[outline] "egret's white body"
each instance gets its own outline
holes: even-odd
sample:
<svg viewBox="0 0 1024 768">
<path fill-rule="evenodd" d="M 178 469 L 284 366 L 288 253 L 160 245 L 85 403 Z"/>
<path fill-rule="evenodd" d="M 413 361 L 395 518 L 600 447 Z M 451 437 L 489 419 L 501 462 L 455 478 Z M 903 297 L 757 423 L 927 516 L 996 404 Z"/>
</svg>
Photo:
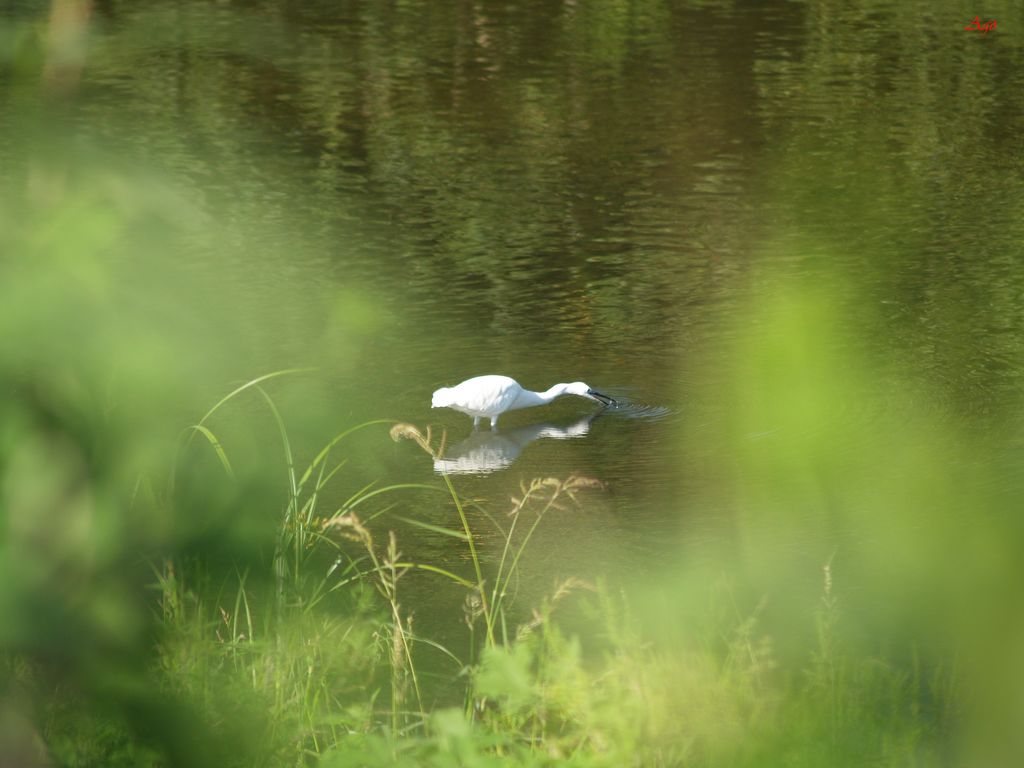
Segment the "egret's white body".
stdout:
<svg viewBox="0 0 1024 768">
<path fill-rule="evenodd" d="M 563 395 L 570 394 L 581 396 L 607 405 L 614 404 L 614 400 L 593 390 L 584 382 L 562 383 L 556 384 L 542 393 L 525 389 L 512 378 L 500 375 L 485 375 L 471 378 L 451 388 L 440 388 L 433 393 L 432 407 L 449 407 L 473 417 L 474 426 L 478 426 L 481 418 L 489 418 L 492 429 L 496 427 L 498 417 L 507 411 L 546 404 Z"/>
</svg>

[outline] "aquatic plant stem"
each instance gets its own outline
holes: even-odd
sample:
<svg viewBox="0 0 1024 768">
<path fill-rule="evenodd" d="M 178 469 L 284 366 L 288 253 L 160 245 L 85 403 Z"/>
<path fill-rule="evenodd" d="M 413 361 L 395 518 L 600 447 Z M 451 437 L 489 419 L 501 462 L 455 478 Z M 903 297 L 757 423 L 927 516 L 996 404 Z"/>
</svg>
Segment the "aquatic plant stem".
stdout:
<svg viewBox="0 0 1024 768">
<path fill-rule="evenodd" d="M 466 535 L 472 561 L 474 566 L 477 582 L 477 587 L 479 591 L 488 634 L 487 640 L 491 646 L 495 645 L 493 630 L 493 622 L 486 595 L 480 562 L 476 549 L 472 532 L 462 504 L 448 474 L 444 472 L 442 476 L 451 495 L 459 515 Z"/>
<path fill-rule="evenodd" d="M 521 544 L 518 546 L 509 569 L 505 572 L 504 567 L 519 517 L 528 502 L 535 492 L 543 486 L 534 482 L 525 492 L 513 510 L 513 521 L 505 538 L 505 543 L 495 580 L 495 584 L 492 594 L 491 609 L 491 616 L 496 616 L 500 614 L 500 610 L 510 581 L 517 568 L 519 560 L 541 520 L 557 499 L 561 489 L 556 487 L 546 504 L 538 513 Z M 493 632 L 489 626 L 489 635 L 493 637 Z"/>
</svg>

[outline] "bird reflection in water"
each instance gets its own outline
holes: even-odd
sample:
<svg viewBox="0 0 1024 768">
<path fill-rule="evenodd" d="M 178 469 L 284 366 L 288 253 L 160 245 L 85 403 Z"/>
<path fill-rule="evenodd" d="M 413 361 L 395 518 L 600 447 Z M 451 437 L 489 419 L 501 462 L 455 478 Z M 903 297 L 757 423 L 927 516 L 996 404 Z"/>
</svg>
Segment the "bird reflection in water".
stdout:
<svg viewBox="0 0 1024 768">
<path fill-rule="evenodd" d="M 475 431 L 467 438 L 454 446 L 442 456 L 434 458 L 434 470 L 439 473 L 458 474 L 484 474 L 501 470 L 512 464 L 528 444 L 541 438 L 568 439 L 585 436 L 588 432 L 592 421 L 599 414 L 590 414 L 569 425 L 561 426 L 550 423 L 539 423 L 501 431 Z"/>
<path fill-rule="evenodd" d="M 566 426 L 545 422 L 499 431 L 474 431 L 469 437 L 446 451 L 443 437 L 435 449 L 431 430 L 428 426 L 425 434 L 413 425 L 406 423 L 397 424 L 390 430 L 393 440 L 409 439 L 414 441 L 433 457 L 435 473 L 444 474 L 486 474 L 501 470 L 512 464 L 528 444 L 541 438 L 568 439 L 585 436 L 589 431 L 591 422 L 601 413 L 592 413 Z"/>
</svg>

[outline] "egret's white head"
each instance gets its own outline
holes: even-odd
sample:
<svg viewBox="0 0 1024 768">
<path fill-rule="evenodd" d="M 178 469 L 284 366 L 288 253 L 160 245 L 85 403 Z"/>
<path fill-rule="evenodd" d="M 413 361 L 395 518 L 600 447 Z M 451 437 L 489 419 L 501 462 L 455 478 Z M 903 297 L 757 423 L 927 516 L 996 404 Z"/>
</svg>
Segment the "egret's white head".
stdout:
<svg viewBox="0 0 1024 768">
<path fill-rule="evenodd" d="M 451 404 L 452 400 L 451 392 L 451 388 L 440 388 L 433 393 L 432 400 L 432 408 L 447 407 Z"/>
<path fill-rule="evenodd" d="M 615 401 L 609 397 L 593 390 L 590 386 L 580 381 L 562 385 L 564 394 L 571 394 L 581 396 L 601 403 L 604 405 L 615 405 Z"/>
</svg>

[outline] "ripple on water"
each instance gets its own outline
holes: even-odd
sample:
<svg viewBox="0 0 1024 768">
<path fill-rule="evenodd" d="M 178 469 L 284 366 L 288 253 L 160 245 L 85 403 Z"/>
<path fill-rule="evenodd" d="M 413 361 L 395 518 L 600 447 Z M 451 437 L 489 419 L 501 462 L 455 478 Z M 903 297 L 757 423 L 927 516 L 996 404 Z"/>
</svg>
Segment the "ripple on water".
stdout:
<svg viewBox="0 0 1024 768">
<path fill-rule="evenodd" d="M 608 394 L 615 399 L 615 404 L 605 409 L 604 414 L 613 417 L 649 421 L 662 421 L 679 415 L 677 410 L 666 406 L 651 404 L 635 399 L 619 391 L 609 390 Z"/>
</svg>

